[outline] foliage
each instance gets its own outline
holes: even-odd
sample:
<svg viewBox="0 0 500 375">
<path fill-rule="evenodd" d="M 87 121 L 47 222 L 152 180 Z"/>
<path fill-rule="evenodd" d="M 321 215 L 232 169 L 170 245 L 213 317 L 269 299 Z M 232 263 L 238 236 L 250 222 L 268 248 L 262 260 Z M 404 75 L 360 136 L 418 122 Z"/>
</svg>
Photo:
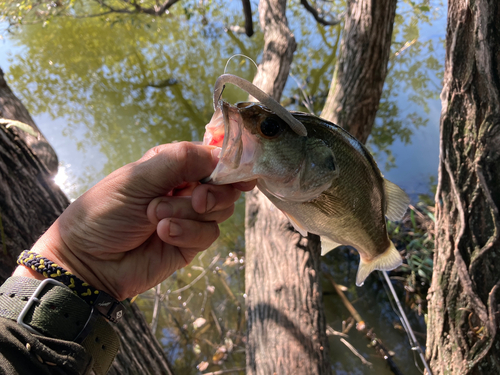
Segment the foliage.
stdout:
<svg viewBox="0 0 500 375">
<path fill-rule="evenodd" d="M 420 201 L 416 206 L 410 206 L 409 212 L 405 217 L 402 222 L 398 223 L 389 222 L 388 227 L 389 235 L 406 260 L 400 269 L 398 278 L 404 283 L 404 288 L 407 292 L 406 299 L 406 303 L 416 310 L 419 315 L 423 314 L 427 315 L 426 297 L 432 278 L 435 230 L 434 229 L 435 222 L 434 206 L 430 206 Z"/>
<path fill-rule="evenodd" d="M 176 4 L 179 0 L 167 0 L 162 3 L 158 1 L 146 0 L 92 0 L 88 1 L 82 0 L 23 0 L 19 1 L 5 0 L 0 0 L 0 21 L 7 21 L 10 26 L 15 26 L 39 23 L 48 24 L 56 17 L 81 18 L 106 17 L 113 14 L 128 17 L 140 14 L 146 14 L 154 16 L 164 16 L 169 15 L 171 7 Z M 188 19 L 194 14 L 197 13 L 204 15 L 212 1 L 198 2 L 190 0 L 183 0 L 181 8 Z"/>
</svg>

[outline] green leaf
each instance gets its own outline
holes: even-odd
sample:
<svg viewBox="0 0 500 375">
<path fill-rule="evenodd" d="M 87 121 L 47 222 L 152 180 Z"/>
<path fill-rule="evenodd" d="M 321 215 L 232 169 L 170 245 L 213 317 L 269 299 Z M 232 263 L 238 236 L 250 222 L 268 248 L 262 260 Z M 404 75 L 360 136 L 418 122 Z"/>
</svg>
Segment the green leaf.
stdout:
<svg viewBox="0 0 500 375">
<path fill-rule="evenodd" d="M 428 277 L 422 269 L 418 269 L 418 271 L 417 271 L 420 276 L 424 278 L 428 279 Z"/>
<path fill-rule="evenodd" d="M 410 217 L 412 224 L 413 228 L 415 229 L 417 227 L 416 223 L 414 210 L 411 210 L 410 213 Z"/>
<path fill-rule="evenodd" d="M 431 258 L 426 258 L 424 261 L 424 263 L 431 267 L 433 267 L 433 259 Z"/>
</svg>

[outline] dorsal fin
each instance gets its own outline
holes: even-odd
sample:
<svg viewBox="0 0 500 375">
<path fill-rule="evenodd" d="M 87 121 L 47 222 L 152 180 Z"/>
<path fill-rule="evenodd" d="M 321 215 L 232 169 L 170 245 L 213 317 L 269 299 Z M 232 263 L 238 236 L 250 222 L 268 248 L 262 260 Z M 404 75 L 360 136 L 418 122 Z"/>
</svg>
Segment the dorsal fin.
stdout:
<svg viewBox="0 0 500 375">
<path fill-rule="evenodd" d="M 389 220 L 394 221 L 398 221 L 402 219 L 407 209 L 410 202 L 410 198 L 408 196 L 400 187 L 384 178 L 384 188 L 386 200 L 386 211 L 385 215 Z"/>
</svg>

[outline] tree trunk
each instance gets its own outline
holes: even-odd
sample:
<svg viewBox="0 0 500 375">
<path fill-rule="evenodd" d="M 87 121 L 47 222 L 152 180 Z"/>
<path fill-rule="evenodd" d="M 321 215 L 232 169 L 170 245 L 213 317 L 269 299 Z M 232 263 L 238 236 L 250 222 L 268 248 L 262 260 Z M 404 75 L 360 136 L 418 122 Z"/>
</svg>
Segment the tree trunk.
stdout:
<svg viewBox="0 0 500 375">
<path fill-rule="evenodd" d="M 114 327 L 116 332 L 120 338 L 120 350 L 107 375 L 127 375 L 148 374 L 155 375 L 160 374 L 171 375 L 174 373 L 162 347 L 154 335 L 145 319 L 144 315 L 137 306 L 137 305 L 128 301 L 124 301 L 125 309 L 124 317 Z"/>
<path fill-rule="evenodd" d="M 289 75 L 290 67 L 297 45 L 294 37 L 288 26 L 286 16 L 286 0 L 264 0 L 259 2 L 259 20 L 261 27 L 264 31 L 264 46 L 262 60 L 257 73 L 253 81 L 254 84 L 278 101 L 281 95 Z"/>
<path fill-rule="evenodd" d="M 372 129 L 382 93 L 383 87 L 387 72 L 396 6 L 397 0 L 350 0 L 348 6 L 348 11 L 345 20 L 340 56 L 338 63 L 321 117 L 344 128 L 361 142 L 365 143 Z"/>
<path fill-rule="evenodd" d="M 29 249 L 44 231 L 52 224 L 68 205 L 69 201 L 52 179 L 52 175 L 41 158 L 52 162 L 56 159 L 56 167 L 52 174 L 57 171 L 57 156 L 45 139 L 40 142 L 34 137 L 23 134 L 21 130 L 0 125 L 0 250 L 3 254 L 0 258 L 0 283 L 10 276 L 16 266 L 16 258 L 22 250 Z M 137 307 L 126 302 L 125 317 L 114 327 L 121 340 L 121 348 L 110 370 L 110 374 L 171 374 L 170 366 L 159 343 L 151 332 L 142 314 Z M 4 117 L 27 123 L 37 129 L 27 110 L 15 96 L 7 85 L 0 69 L 0 110 Z M 29 137 L 28 144 L 37 145 L 37 153 L 24 141 Z"/>
<path fill-rule="evenodd" d="M 434 258 L 434 272 L 429 296 L 429 308 L 427 352 L 433 374 L 500 374 L 500 336 L 497 331 L 500 324 L 500 307 L 498 303 L 500 284 L 500 172 L 500 56 L 497 51 L 500 40 L 500 5 L 498 0 L 451 0 L 449 4 L 446 49 L 446 61 L 442 102 L 439 179 L 436 197 L 437 218 L 436 227 L 436 250 Z"/>
<path fill-rule="evenodd" d="M 35 124 L 28 111 L 10 89 L 7 84 L 4 78 L 4 73 L 0 67 L 0 118 L 13 119 L 29 125 L 39 134 L 38 138 L 28 134 L 23 131 L 16 128 L 11 128 L 17 136 L 25 142 L 32 151 L 47 167 L 49 172 L 53 175 L 57 174 L 58 164 L 58 159 L 56 153 Z"/>
<path fill-rule="evenodd" d="M 328 359 L 328 343 L 325 327 L 325 320 L 319 276 L 319 260 L 320 254 L 318 236 L 308 241 L 293 230 L 286 217 L 258 190 L 246 194 L 246 266 L 245 275 L 248 333 L 246 351 L 247 375 L 290 374 L 330 374 Z M 261 0 L 259 4 L 260 21 L 264 34 L 265 44 L 262 62 L 257 75 L 254 80 L 254 84 L 271 95 L 274 99 L 279 100 L 287 79 L 296 44 L 293 36 L 287 25 L 285 0 Z"/>
</svg>

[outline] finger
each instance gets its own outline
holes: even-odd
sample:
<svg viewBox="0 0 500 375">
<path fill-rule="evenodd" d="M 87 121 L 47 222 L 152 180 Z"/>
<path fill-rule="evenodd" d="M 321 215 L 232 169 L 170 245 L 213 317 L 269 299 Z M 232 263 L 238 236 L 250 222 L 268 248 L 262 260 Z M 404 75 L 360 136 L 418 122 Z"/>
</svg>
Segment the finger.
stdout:
<svg viewBox="0 0 500 375">
<path fill-rule="evenodd" d="M 188 142 L 180 142 L 178 143 L 168 144 L 157 146 L 150 150 L 138 161 L 139 167 L 136 172 L 139 178 L 146 181 L 154 192 L 159 196 L 168 192 L 172 189 L 181 185 L 186 182 L 196 182 L 210 175 L 217 164 L 218 160 L 218 153 L 214 147 L 208 146 L 198 146 Z"/>
<path fill-rule="evenodd" d="M 191 196 L 194 189 L 194 188 L 200 184 L 199 182 L 190 182 L 188 183 L 183 184 L 179 187 L 176 187 L 172 192 L 171 196 Z"/>
<path fill-rule="evenodd" d="M 251 180 L 253 181 L 248 181 L 236 183 L 232 184 L 235 188 L 241 191 L 249 191 L 256 187 L 257 181 L 258 180 Z"/>
<path fill-rule="evenodd" d="M 233 205 L 240 196 L 241 192 L 230 185 L 220 185 L 202 184 L 194 188 L 192 195 L 192 206 L 195 211 L 202 214 L 219 210 L 225 209 Z"/>
<path fill-rule="evenodd" d="M 220 223 L 228 219 L 234 213 L 234 204 L 230 204 L 208 213 L 200 214 L 193 209 L 191 197 L 159 197 L 151 201 L 147 209 L 147 215 L 149 222 L 156 225 L 161 220 L 167 218 L 175 218 L 200 221 L 215 221 L 216 223 Z"/>
<path fill-rule="evenodd" d="M 157 226 L 157 233 L 159 238 L 164 242 L 177 247 L 182 248 L 197 249 L 200 251 L 207 249 L 218 237 L 220 233 L 217 223 L 213 221 L 209 222 L 203 222 L 191 220 L 167 218 L 160 221 Z"/>
</svg>

